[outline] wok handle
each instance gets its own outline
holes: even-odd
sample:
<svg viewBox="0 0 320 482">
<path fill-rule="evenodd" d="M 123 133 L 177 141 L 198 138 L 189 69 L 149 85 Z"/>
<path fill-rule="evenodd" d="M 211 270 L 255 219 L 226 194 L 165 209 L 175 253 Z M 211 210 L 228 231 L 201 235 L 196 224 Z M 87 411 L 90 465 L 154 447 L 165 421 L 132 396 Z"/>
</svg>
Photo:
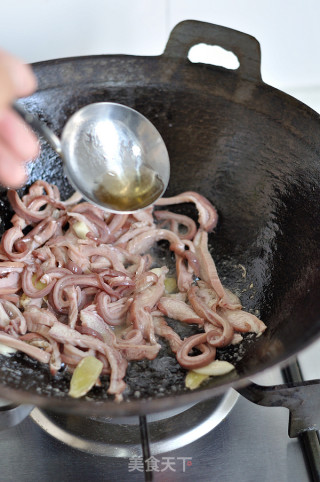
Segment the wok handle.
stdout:
<svg viewBox="0 0 320 482">
<path fill-rule="evenodd" d="M 284 407 L 288 408 L 290 412 L 289 421 L 289 437 L 293 438 L 299 436 L 305 432 L 316 430 L 320 430 L 320 412 L 319 408 L 320 392 L 320 380 L 312 380 L 310 381 L 296 382 L 273 386 L 261 386 L 253 383 L 243 388 L 238 390 L 240 394 L 252 402 L 258 405 L 272 407 Z"/>
<path fill-rule="evenodd" d="M 236 71 L 240 77 L 257 82 L 262 81 L 260 68 L 261 62 L 260 44 L 255 38 L 247 34 L 225 27 L 203 22 L 191 20 L 186 20 L 176 25 L 172 31 L 168 40 L 163 56 L 168 57 L 180 58 L 186 60 L 188 57 L 188 53 L 191 47 L 199 43 L 204 43 L 219 46 L 234 53 L 238 58 L 240 65 Z"/>
</svg>

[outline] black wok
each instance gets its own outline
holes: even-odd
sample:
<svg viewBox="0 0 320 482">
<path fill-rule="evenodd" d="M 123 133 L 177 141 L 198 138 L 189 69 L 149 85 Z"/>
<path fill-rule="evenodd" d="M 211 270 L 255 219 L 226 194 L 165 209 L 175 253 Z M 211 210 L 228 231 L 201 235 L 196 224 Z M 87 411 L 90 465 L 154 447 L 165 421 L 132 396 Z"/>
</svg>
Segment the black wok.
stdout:
<svg viewBox="0 0 320 482">
<path fill-rule="evenodd" d="M 67 395 L 69 377 L 63 373 L 51 378 L 47 368 L 18 353 L 12 358 L 0 357 L 0 396 L 16 402 L 26 402 L 57 409 L 85 414 L 94 413 L 116 415 L 153 412 L 216 396 L 231 386 L 240 387 L 248 383 L 248 378 L 273 365 L 282 364 L 317 338 L 320 331 L 320 122 L 319 115 L 293 98 L 263 83 L 260 74 L 260 51 L 258 42 L 254 38 L 236 31 L 200 22 L 187 21 L 180 24 L 173 30 L 163 55 L 154 57 L 123 56 L 115 55 L 54 60 L 33 65 L 39 81 L 39 91 L 25 100 L 26 108 L 37 113 L 59 134 L 70 115 L 83 106 L 96 101 L 113 101 L 125 104 L 139 111 L 153 122 L 165 140 L 170 156 L 172 173 L 167 195 L 173 195 L 185 190 L 199 191 L 217 207 L 220 217 L 218 227 L 210 238 L 210 245 L 224 284 L 239 293 L 244 307 L 248 310 L 259 310 L 261 319 L 267 324 L 267 331 L 254 342 L 249 336 L 238 349 L 219 353 L 236 364 L 236 370 L 227 376 L 212 379 L 198 390 L 191 392 L 184 389 L 185 370 L 179 368 L 165 345 L 159 358 L 152 362 L 141 361 L 130 366 L 127 381 L 129 386 L 125 402 L 118 404 L 102 389 L 94 388 L 92 397 L 97 401 L 71 400 Z M 189 48 L 200 42 L 219 45 L 234 52 L 239 57 L 240 65 L 237 71 L 190 62 L 187 57 Z M 31 168 L 30 183 L 40 178 L 56 184 L 65 198 L 72 192 L 64 175 L 59 157 L 44 143 L 40 158 Z M 3 189 L 1 197 L 2 232 L 10 226 L 11 211 Z M 181 210 L 189 212 L 187 206 Z"/>
</svg>

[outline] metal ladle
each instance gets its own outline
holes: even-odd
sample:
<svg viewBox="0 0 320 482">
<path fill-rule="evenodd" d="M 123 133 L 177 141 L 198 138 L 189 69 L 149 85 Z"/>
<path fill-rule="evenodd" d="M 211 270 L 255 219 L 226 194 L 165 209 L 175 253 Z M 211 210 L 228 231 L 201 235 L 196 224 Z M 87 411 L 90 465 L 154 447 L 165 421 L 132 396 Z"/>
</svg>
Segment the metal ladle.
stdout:
<svg viewBox="0 0 320 482">
<path fill-rule="evenodd" d="M 141 114 L 131 108 L 120 104 L 108 102 L 90 104 L 82 108 L 70 117 L 63 129 L 60 139 L 42 122 L 35 116 L 27 111 L 19 104 L 15 103 L 13 107 L 32 128 L 43 137 L 62 158 L 66 173 L 73 187 L 81 193 L 86 199 L 102 208 L 112 212 L 130 213 L 146 207 L 155 202 L 164 192 L 168 184 L 170 172 L 169 156 L 162 137 L 152 123 Z"/>
</svg>

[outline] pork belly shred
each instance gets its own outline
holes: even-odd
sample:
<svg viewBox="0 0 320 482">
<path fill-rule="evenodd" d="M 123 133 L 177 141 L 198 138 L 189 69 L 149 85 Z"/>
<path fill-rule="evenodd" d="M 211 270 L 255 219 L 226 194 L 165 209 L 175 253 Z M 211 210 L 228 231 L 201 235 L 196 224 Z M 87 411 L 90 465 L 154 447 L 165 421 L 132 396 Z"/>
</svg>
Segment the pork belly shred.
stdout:
<svg viewBox="0 0 320 482">
<path fill-rule="evenodd" d="M 15 213 L 12 219 L 12 226 L 3 235 L 0 247 L 0 342 L 49 366 L 53 376 L 62 368 L 72 372 L 85 357 L 95 357 L 102 362 L 102 374 L 109 376 L 109 384 L 103 387 L 118 402 L 122 400 L 128 363 L 135 360 L 152 360 L 157 357 L 161 348 L 161 339 L 166 340 L 181 367 L 188 370 L 204 367 L 216 359 L 217 349 L 241 342 L 243 333 L 252 332 L 260 336 L 267 326 L 255 316 L 243 310 L 239 298 L 222 284 L 208 244 L 208 234 L 217 224 L 218 216 L 215 207 L 201 194 L 190 191 L 156 201 L 156 210 L 152 207 L 130 214 L 118 214 L 108 213 L 87 202 L 80 202 L 81 197 L 77 193 L 66 201 L 61 201 L 58 188 L 44 181 L 36 181 L 22 198 L 13 190 L 8 190 L 8 198 Z M 197 221 L 186 215 L 169 211 L 167 206 L 193 202 L 198 213 Z M 197 330 L 197 333 L 182 339 L 172 327 L 184 324 L 183 330 Z M 156 255 L 158 242 L 162 252 L 168 247 L 169 256 L 157 259 Z M 104 382 L 98 379 L 96 383 L 100 386 Z"/>
</svg>

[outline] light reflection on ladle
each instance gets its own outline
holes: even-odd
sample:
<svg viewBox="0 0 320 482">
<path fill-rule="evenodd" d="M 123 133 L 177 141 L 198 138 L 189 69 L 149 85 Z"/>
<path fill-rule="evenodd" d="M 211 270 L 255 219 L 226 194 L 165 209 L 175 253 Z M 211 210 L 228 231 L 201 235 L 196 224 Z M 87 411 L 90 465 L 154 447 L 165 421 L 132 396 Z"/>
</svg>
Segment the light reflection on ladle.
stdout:
<svg viewBox="0 0 320 482">
<path fill-rule="evenodd" d="M 20 104 L 14 104 L 14 108 L 25 120 L 30 126 L 43 136 L 63 159 L 66 173 L 72 185 L 89 201 L 109 211 L 129 213 L 144 208 L 153 203 L 163 194 L 168 184 L 170 172 L 169 156 L 163 140 L 154 125 L 140 113 L 124 105 L 108 102 L 103 102 L 85 106 L 70 117 L 62 132 L 61 140 L 44 124 L 35 116 L 26 112 Z"/>
</svg>

